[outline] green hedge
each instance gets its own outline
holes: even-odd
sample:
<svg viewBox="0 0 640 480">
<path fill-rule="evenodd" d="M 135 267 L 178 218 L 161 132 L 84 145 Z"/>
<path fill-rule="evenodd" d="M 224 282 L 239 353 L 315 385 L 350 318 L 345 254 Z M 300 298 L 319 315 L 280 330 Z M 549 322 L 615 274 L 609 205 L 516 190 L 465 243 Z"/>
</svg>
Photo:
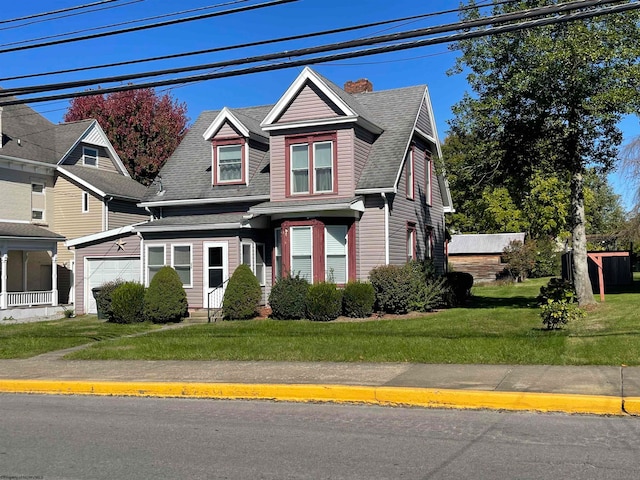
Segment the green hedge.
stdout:
<svg viewBox="0 0 640 480">
<path fill-rule="evenodd" d="M 113 322 L 118 323 L 129 324 L 144 321 L 144 309 L 145 287 L 137 282 L 125 282 L 120 285 L 113 291 L 111 304 L 113 315 Z"/>
<path fill-rule="evenodd" d="M 178 274 L 173 268 L 166 266 L 160 269 L 153 277 L 146 292 L 144 302 L 144 315 L 145 319 L 157 323 L 179 322 L 188 315 L 188 305 L 185 291 Z"/>
<path fill-rule="evenodd" d="M 120 279 L 106 282 L 99 287 L 100 291 L 96 298 L 96 306 L 99 313 L 99 317 L 104 318 L 109 322 L 115 322 L 112 307 L 112 293 L 125 282 Z"/>
<path fill-rule="evenodd" d="M 343 314 L 348 317 L 359 318 L 369 317 L 373 312 L 375 301 L 375 291 L 372 285 L 369 283 L 354 281 L 346 284 L 343 293 Z"/>
<path fill-rule="evenodd" d="M 334 320 L 342 313 L 342 291 L 337 289 L 335 283 L 325 282 L 320 282 L 310 286 L 308 291 L 306 304 L 307 316 L 310 320 L 317 321 L 329 321 Z"/>
<path fill-rule="evenodd" d="M 301 319 L 306 317 L 306 298 L 310 286 L 307 280 L 296 275 L 292 277 L 288 276 L 278 279 L 272 288 L 269 297 L 269 304 L 272 310 L 272 318 L 285 320 L 290 319 Z"/>
<path fill-rule="evenodd" d="M 249 319 L 255 317 L 259 308 L 262 295 L 262 289 L 258 280 L 248 265 L 241 264 L 235 270 L 229 281 L 224 294 L 222 311 L 224 318 L 230 320 L 236 320 Z"/>
</svg>

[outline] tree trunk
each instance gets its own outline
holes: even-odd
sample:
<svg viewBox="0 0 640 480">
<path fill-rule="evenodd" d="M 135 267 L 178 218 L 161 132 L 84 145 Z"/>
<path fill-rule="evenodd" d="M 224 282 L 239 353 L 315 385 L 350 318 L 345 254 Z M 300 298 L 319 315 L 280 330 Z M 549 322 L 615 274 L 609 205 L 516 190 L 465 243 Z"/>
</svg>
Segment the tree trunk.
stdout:
<svg viewBox="0 0 640 480">
<path fill-rule="evenodd" d="M 585 228 L 585 216 L 583 186 L 583 173 L 581 170 L 573 173 L 571 179 L 571 220 L 572 232 L 573 260 L 572 273 L 578 301 L 580 306 L 594 304 L 595 301 L 588 271 L 587 246 Z"/>
</svg>

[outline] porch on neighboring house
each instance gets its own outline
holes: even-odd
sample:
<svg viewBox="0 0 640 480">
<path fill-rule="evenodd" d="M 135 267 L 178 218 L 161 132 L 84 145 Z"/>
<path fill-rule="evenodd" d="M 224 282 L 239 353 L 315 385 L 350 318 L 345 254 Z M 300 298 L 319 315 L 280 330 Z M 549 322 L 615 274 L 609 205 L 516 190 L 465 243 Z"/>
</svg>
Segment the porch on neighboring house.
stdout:
<svg viewBox="0 0 640 480">
<path fill-rule="evenodd" d="M 26 223 L 18 223 L 0 222 L 0 307 L 3 317 L 21 318 L 52 315 L 61 309 L 53 308 L 58 306 L 57 272 L 57 242 L 63 241 L 64 237 L 55 234 L 41 227 Z"/>
</svg>

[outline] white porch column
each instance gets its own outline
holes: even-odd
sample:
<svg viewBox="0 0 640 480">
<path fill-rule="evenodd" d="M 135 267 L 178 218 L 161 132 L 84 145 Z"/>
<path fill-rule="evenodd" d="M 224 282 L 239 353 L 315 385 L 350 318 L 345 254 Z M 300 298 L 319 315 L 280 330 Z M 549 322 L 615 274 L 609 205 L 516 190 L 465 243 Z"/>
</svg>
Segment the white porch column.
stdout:
<svg viewBox="0 0 640 480">
<path fill-rule="evenodd" d="M 23 251 L 23 267 L 22 272 L 23 284 L 22 291 L 27 293 L 28 289 L 28 268 L 29 252 L 25 251 Z"/>
<path fill-rule="evenodd" d="M 0 309 L 7 309 L 7 277 L 8 255 L 8 251 L 1 251 L 1 266 L 2 270 L 1 273 L 1 277 L 0 304 Z"/>
<path fill-rule="evenodd" d="M 58 297 L 57 274 L 57 252 L 58 251 L 54 250 L 52 256 L 52 306 L 58 306 Z"/>
</svg>

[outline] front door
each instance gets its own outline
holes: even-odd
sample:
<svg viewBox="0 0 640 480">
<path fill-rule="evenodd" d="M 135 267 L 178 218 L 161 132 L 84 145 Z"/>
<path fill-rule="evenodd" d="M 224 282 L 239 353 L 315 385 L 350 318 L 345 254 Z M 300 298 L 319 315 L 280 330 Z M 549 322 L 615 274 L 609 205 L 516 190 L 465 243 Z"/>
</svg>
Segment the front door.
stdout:
<svg viewBox="0 0 640 480">
<path fill-rule="evenodd" d="M 224 292 L 228 278 L 228 242 L 206 242 L 203 246 L 203 258 L 204 262 L 203 269 L 203 283 L 204 287 L 203 296 L 203 307 L 221 308 Z"/>
</svg>

